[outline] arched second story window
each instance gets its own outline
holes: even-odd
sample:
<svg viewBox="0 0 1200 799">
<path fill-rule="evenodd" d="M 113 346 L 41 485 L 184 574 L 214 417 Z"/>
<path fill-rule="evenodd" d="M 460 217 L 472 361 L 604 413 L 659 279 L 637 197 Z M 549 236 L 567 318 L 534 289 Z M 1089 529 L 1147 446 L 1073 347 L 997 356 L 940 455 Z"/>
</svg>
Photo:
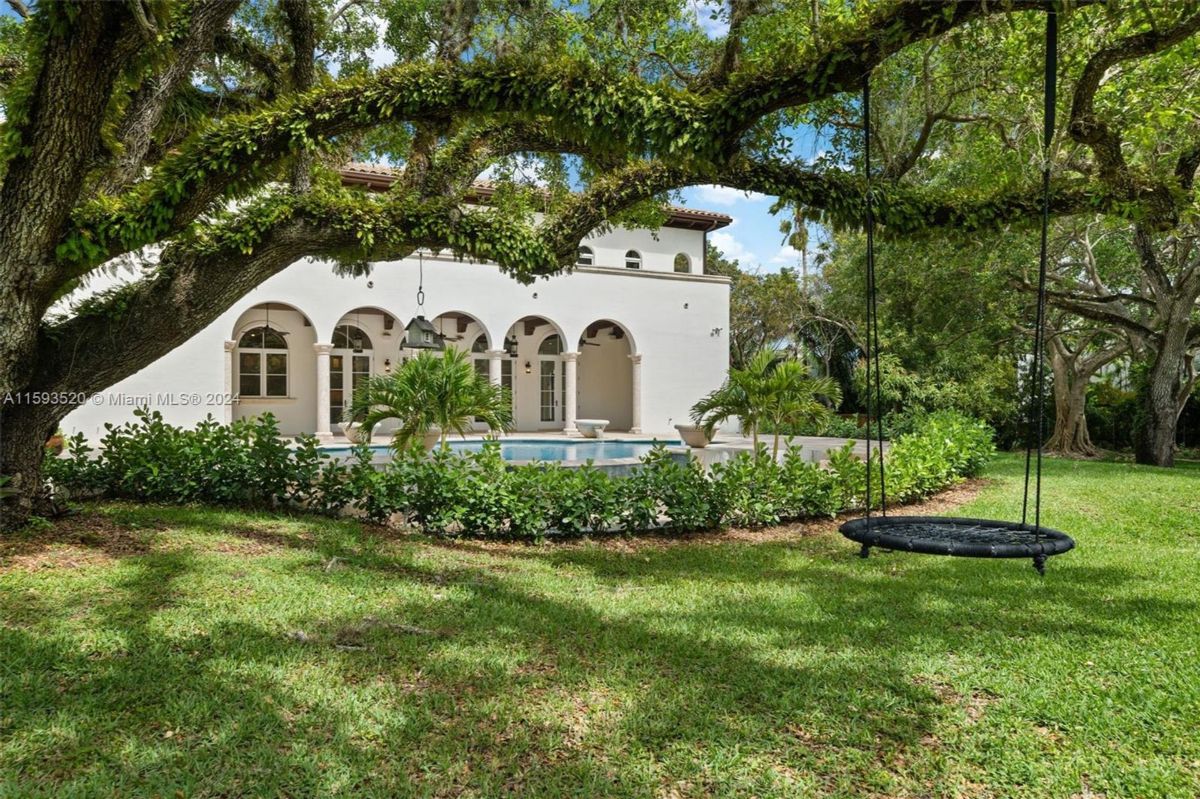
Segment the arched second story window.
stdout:
<svg viewBox="0 0 1200 799">
<path fill-rule="evenodd" d="M 373 349 L 371 338 L 360 328 L 355 325 L 345 324 L 335 328 L 332 339 L 334 349 L 346 349 L 358 352 Z"/>
<path fill-rule="evenodd" d="M 642 256 L 637 250 L 628 250 L 625 255 L 625 267 L 628 269 L 642 269 Z"/>
<path fill-rule="evenodd" d="M 238 384 L 239 394 L 244 397 L 288 397 L 288 350 L 286 340 L 281 332 L 269 327 L 263 326 L 251 329 L 242 335 L 238 343 Z"/>
<path fill-rule="evenodd" d="M 589 246 L 580 246 L 578 250 L 576 266 L 581 266 L 588 267 L 594 265 L 594 252 Z"/>
<path fill-rule="evenodd" d="M 561 339 L 558 334 L 552 334 L 544 339 L 541 343 L 538 350 L 539 355 L 559 355 L 563 351 Z"/>
<path fill-rule="evenodd" d="M 486 353 L 488 349 L 486 335 L 480 334 L 474 341 L 471 347 L 471 353 Z"/>
<path fill-rule="evenodd" d="M 691 273 L 691 260 L 686 254 L 681 252 L 675 255 L 673 264 L 675 273 Z"/>
</svg>

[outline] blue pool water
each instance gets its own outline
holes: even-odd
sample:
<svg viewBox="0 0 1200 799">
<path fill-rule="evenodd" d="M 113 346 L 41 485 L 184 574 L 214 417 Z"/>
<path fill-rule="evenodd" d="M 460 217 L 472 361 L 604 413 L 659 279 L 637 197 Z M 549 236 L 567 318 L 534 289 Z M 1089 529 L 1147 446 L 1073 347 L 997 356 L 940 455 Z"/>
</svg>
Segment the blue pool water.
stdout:
<svg viewBox="0 0 1200 799">
<path fill-rule="evenodd" d="M 603 440 L 578 440 L 562 441 L 535 439 L 505 439 L 500 442 L 502 458 L 507 461 L 599 461 L 624 458 L 639 458 L 648 453 L 656 443 L 679 445 L 678 441 L 637 440 L 633 441 Z M 449 448 L 455 452 L 476 452 L 482 450 L 484 443 L 481 439 L 450 441 Z M 349 447 L 329 447 L 324 450 L 333 456 L 346 456 L 352 451 Z M 391 450 L 385 445 L 372 445 L 372 449 L 381 455 L 389 455 Z"/>
</svg>

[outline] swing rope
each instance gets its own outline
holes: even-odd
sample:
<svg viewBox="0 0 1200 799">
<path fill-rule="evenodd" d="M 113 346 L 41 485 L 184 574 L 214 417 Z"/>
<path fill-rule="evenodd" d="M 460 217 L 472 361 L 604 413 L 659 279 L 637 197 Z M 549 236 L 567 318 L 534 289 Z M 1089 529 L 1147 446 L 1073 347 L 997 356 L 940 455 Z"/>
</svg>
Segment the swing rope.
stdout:
<svg viewBox="0 0 1200 799">
<path fill-rule="evenodd" d="M 1048 249 L 1048 237 L 1050 213 L 1051 149 L 1055 126 L 1057 58 L 1057 14 L 1052 4 L 1046 16 L 1042 185 L 1042 210 L 1039 273 L 1033 352 L 1034 365 L 1031 389 L 1034 401 L 1030 410 L 1029 431 L 1026 450 L 1022 512 L 1022 525 L 1026 524 L 1028 519 L 1031 472 L 1031 466 L 1036 457 L 1033 498 L 1035 535 L 1040 535 L 1040 522 L 1043 452 L 1042 444 L 1045 414 L 1044 363 Z"/>
<path fill-rule="evenodd" d="M 863 79 L 862 97 L 864 141 L 866 264 L 866 322 L 864 340 L 866 367 L 866 401 L 867 419 L 865 504 L 868 525 L 872 507 L 871 420 L 875 420 L 877 428 L 880 496 L 880 510 L 882 516 L 887 516 L 886 497 L 886 474 L 884 460 L 884 436 L 882 414 L 882 395 L 880 374 L 877 293 L 874 249 L 874 236 L 875 224 L 871 179 L 871 143 L 870 76 L 869 72 Z M 874 405 L 872 409 L 872 387 L 875 393 Z"/>
</svg>

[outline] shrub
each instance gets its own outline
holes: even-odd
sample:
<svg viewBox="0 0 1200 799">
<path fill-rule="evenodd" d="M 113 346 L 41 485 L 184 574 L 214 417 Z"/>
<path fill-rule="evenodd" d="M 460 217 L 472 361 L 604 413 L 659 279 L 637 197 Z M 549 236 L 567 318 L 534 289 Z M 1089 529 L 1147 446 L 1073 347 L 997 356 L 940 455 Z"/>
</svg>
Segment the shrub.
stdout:
<svg viewBox="0 0 1200 799">
<path fill-rule="evenodd" d="M 67 456 L 48 460 L 47 471 L 56 486 L 81 496 L 102 495 L 160 502 L 292 507 L 327 513 L 349 510 L 380 523 L 401 515 L 423 532 L 446 536 L 506 537 L 531 540 L 620 530 L 630 534 L 655 528 L 689 532 L 729 525 L 757 526 L 863 508 L 866 468 L 850 444 L 828 453 L 827 468 L 806 460 L 799 449 L 788 450 L 778 462 L 762 447 L 706 469 L 656 446 L 626 477 L 615 477 L 590 465 L 575 470 L 550 463 L 510 466 L 503 461 L 498 443 L 488 442 L 479 453 L 408 450 L 379 467 L 369 446 L 359 444 L 345 462 L 330 458 L 311 436 L 300 436 L 291 445 L 279 437 L 277 424 L 270 415 L 222 426 L 209 418 L 188 431 L 165 423 L 157 412 L 138 411 L 134 423 L 107 428 L 102 451 L 93 452 L 80 435 L 70 440 Z M 912 431 L 894 439 L 887 460 L 888 497 L 892 502 L 918 499 L 977 473 L 995 449 L 987 425 L 950 410 L 922 415 Z M 873 481 L 871 504 L 879 503 L 879 481 Z"/>
</svg>

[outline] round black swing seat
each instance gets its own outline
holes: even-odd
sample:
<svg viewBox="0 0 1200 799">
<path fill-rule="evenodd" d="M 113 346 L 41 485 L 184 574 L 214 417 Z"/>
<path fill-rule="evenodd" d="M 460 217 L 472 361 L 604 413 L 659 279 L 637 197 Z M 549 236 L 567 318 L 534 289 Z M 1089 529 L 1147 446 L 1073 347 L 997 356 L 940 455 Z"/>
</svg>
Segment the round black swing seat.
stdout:
<svg viewBox="0 0 1200 799">
<path fill-rule="evenodd" d="M 968 518 L 912 516 L 888 516 L 855 519 L 844 523 L 838 528 L 845 537 L 868 547 L 928 554 L 983 558 L 1041 558 L 1064 553 L 1074 548 L 1075 542 L 1069 535 L 1057 530 L 1020 523 Z"/>
</svg>

